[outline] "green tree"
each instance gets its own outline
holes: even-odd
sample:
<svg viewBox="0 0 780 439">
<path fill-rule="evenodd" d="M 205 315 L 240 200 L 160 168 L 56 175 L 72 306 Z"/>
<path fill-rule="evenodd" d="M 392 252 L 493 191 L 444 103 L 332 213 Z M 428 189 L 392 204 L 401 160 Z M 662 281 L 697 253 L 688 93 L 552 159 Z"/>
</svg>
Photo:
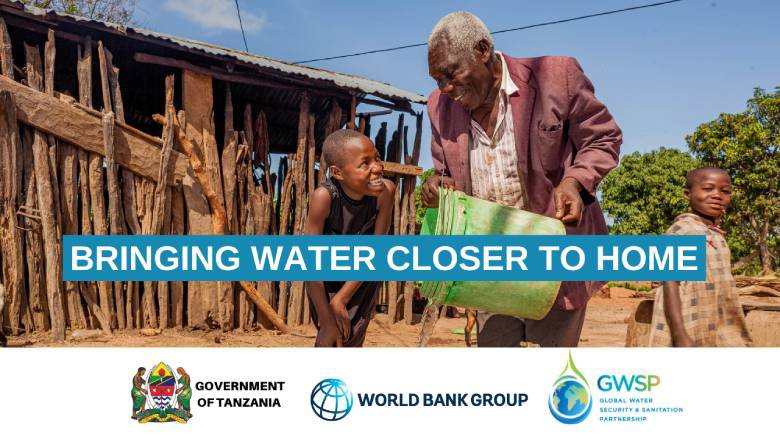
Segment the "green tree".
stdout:
<svg viewBox="0 0 780 439">
<path fill-rule="evenodd" d="M 133 17 L 136 5 L 136 0 L 20 0 L 23 4 L 45 9 L 49 9 L 73 15 L 81 16 L 96 20 L 109 22 L 124 25 L 130 25 L 134 24 Z"/>
<path fill-rule="evenodd" d="M 601 184 L 602 206 L 613 221 L 609 232 L 616 234 L 663 234 L 671 224 L 675 216 L 687 211 L 687 202 L 683 195 L 686 172 L 697 167 L 697 161 L 685 152 L 664 147 L 644 154 L 636 152 L 626 156 L 621 160 L 620 166 L 607 175 Z"/>
<path fill-rule="evenodd" d="M 435 173 L 435 169 L 432 168 L 425 171 L 420 178 L 414 194 L 415 198 L 416 214 L 416 219 L 415 217 L 416 224 L 421 225 L 425 216 L 427 208 L 422 202 L 421 195 L 423 185 L 427 179 L 429 177 Z"/>
<path fill-rule="evenodd" d="M 733 188 L 732 201 L 725 225 L 730 226 L 729 231 L 737 234 L 729 240 L 738 252 L 757 253 L 760 259 L 762 274 L 773 273 L 777 241 L 780 230 L 780 87 L 776 87 L 773 94 L 757 87 L 748 103 L 746 111 L 738 114 L 722 114 L 715 120 L 702 124 L 686 138 L 690 151 L 704 164 L 725 169 L 731 175 Z"/>
</svg>

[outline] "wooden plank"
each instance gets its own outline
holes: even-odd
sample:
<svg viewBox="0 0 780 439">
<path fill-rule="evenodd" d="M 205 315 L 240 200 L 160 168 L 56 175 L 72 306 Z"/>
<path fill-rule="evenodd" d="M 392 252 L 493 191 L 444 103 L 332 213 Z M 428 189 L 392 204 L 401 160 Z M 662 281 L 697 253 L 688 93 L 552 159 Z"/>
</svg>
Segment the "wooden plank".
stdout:
<svg viewBox="0 0 780 439">
<path fill-rule="evenodd" d="M 90 196 L 88 164 L 88 154 L 85 150 L 78 148 L 74 148 L 77 154 L 78 161 L 80 200 L 79 233 L 83 235 L 92 235 L 92 226 L 90 216 Z M 82 297 L 90 297 L 95 304 L 99 307 L 97 303 L 97 285 L 93 282 L 80 282 L 79 286 Z M 88 306 L 88 327 L 92 328 L 97 321 L 97 316 L 94 309 Z"/>
<path fill-rule="evenodd" d="M 355 96 L 353 95 L 351 99 L 350 106 L 350 110 L 349 117 L 347 121 L 347 128 L 350 129 L 355 130 L 356 126 L 355 125 L 356 111 L 357 101 Z"/>
<path fill-rule="evenodd" d="M 0 252 L 2 264 L 1 274 L 5 284 L 5 301 L 9 304 L 8 311 L 10 326 L 15 334 L 18 330 L 24 298 L 26 290 L 24 280 L 25 269 L 23 260 L 24 242 L 16 212 L 21 201 L 23 169 L 21 140 L 19 134 L 15 108 L 12 97 L 8 92 L 0 92 L 0 210 Z M 0 320 L 2 320 L 2 311 L 0 311 Z"/>
<path fill-rule="evenodd" d="M 339 129 L 341 124 L 341 115 L 342 113 L 341 108 L 337 100 L 333 99 L 331 102 L 331 106 L 325 126 L 324 138 L 327 138 L 331 134 Z M 321 184 L 328 178 L 327 165 L 324 158 L 324 154 L 321 154 L 319 163 L 320 167 L 319 182 Z"/>
<path fill-rule="evenodd" d="M 109 85 L 113 107 L 117 120 L 123 123 L 125 122 L 125 118 L 123 102 L 119 79 L 119 68 L 113 65 L 113 57 L 110 51 L 104 48 L 105 57 L 108 70 L 108 75 Z"/>
<path fill-rule="evenodd" d="M 123 210 L 121 203 L 121 195 L 119 191 L 118 173 L 113 142 L 114 136 L 113 134 L 115 121 L 113 112 L 108 111 L 104 114 L 103 121 L 104 143 L 104 148 L 106 152 L 106 168 L 108 196 L 108 205 L 110 234 L 116 235 L 125 233 L 124 225 Z M 123 329 L 127 327 L 123 286 L 121 282 L 113 282 L 112 287 L 114 294 L 114 301 L 116 309 L 117 324 L 119 329 Z"/>
<path fill-rule="evenodd" d="M 255 124 L 256 130 L 256 140 L 257 144 L 255 150 L 257 155 L 256 161 L 262 167 L 263 173 L 261 184 L 263 185 L 264 190 L 270 201 L 265 207 L 266 208 L 263 214 L 264 219 L 268 221 L 268 233 L 275 233 L 278 225 L 278 219 L 273 212 L 275 211 L 273 203 L 274 187 L 273 176 L 271 172 L 269 156 L 270 150 L 270 133 L 268 127 L 266 115 L 264 111 L 259 111 Z"/>
<path fill-rule="evenodd" d="M 247 103 L 245 106 L 243 117 L 243 130 L 245 138 L 244 144 L 250 147 L 250 148 L 254 146 L 254 130 L 252 114 L 252 109 L 251 104 Z"/>
<path fill-rule="evenodd" d="M 27 74 L 27 85 L 32 89 L 38 91 L 43 91 L 43 83 L 41 59 L 39 50 L 37 46 L 32 46 L 24 43 L 26 64 L 25 70 Z M 19 99 L 14 95 L 15 101 Z M 20 119 L 24 121 L 20 116 L 19 114 Z"/>
<path fill-rule="evenodd" d="M 77 73 L 79 93 L 79 102 L 83 105 L 90 108 L 92 107 L 92 84 L 91 80 L 92 66 L 92 51 L 91 36 L 86 36 L 82 44 L 77 45 Z"/>
<path fill-rule="evenodd" d="M 300 110 L 298 130 L 298 139 L 295 170 L 293 174 L 293 183 L 295 187 L 295 211 L 293 225 L 293 234 L 298 235 L 302 233 L 302 223 L 305 219 L 306 199 L 306 174 L 308 138 L 313 128 L 309 129 L 312 122 L 309 111 L 309 98 L 307 94 L 302 93 L 300 103 Z M 302 317 L 302 306 L 304 290 L 303 286 L 303 282 L 298 281 L 292 283 L 290 291 L 289 306 L 287 318 L 287 322 L 292 325 L 299 325 Z"/>
<path fill-rule="evenodd" d="M 193 174 L 187 174 L 183 181 L 183 192 L 187 215 L 187 235 L 211 234 L 211 217 L 209 207 L 200 185 L 196 180 Z M 213 283 L 205 282 L 188 282 L 187 297 L 187 314 L 188 320 L 187 324 L 191 327 L 205 322 L 208 315 L 209 305 L 207 294 L 209 288 L 215 289 Z"/>
<path fill-rule="evenodd" d="M 78 212 L 79 201 L 78 172 L 78 165 L 77 151 L 71 144 L 61 144 L 60 154 L 61 200 L 61 204 L 62 234 L 74 235 L 78 234 L 79 217 Z M 79 287 L 76 282 L 64 282 L 64 290 L 68 316 L 68 322 L 72 328 L 88 328 L 86 314 L 82 305 Z"/>
<path fill-rule="evenodd" d="M 165 124 L 163 128 L 163 145 L 161 153 L 161 159 L 155 188 L 153 213 L 150 234 L 161 234 L 164 220 L 164 213 L 166 202 L 166 191 L 168 175 L 167 171 L 169 164 L 174 142 L 174 129 L 173 124 L 174 110 L 173 101 L 174 75 L 168 75 L 165 80 L 166 100 Z"/>
<path fill-rule="evenodd" d="M 52 340 L 61 341 L 65 339 L 65 325 L 61 285 L 61 248 L 59 239 L 60 235 L 59 226 L 56 221 L 48 156 L 48 145 L 43 134 L 36 131 L 34 135 L 33 148 L 33 159 L 36 178 L 36 185 L 37 189 L 45 254 L 47 294 L 51 320 Z"/>
<path fill-rule="evenodd" d="M 281 202 L 283 206 L 279 232 L 280 235 L 286 235 L 288 232 L 288 226 L 290 214 L 290 207 L 293 202 L 292 197 L 293 178 L 296 171 L 297 161 L 293 159 L 294 155 L 289 155 L 288 158 L 289 167 L 285 177 L 281 199 Z M 289 286 L 289 282 L 284 281 L 279 283 L 279 293 L 278 310 L 281 318 L 286 319 L 288 310 L 289 296 L 288 298 Z"/>
<path fill-rule="evenodd" d="M 238 137 L 238 133 L 231 129 L 229 134 L 226 138 L 226 143 L 222 153 L 222 158 L 221 162 L 225 199 L 227 222 L 227 228 L 229 233 L 240 234 L 238 215 L 238 207 L 239 203 L 237 189 L 236 156 Z M 222 292 L 230 295 L 229 299 L 225 297 L 220 298 L 226 307 L 225 313 L 230 309 L 237 319 L 239 328 L 246 329 L 241 320 L 241 297 L 239 297 L 239 303 L 237 312 L 236 309 L 234 285 L 229 283 L 230 289 Z"/>
<path fill-rule="evenodd" d="M 17 117 L 21 122 L 52 135 L 66 142 L 105 156 L 103 141 L 101 117 L 80 107 L 69 104 L 57 98 L 37 91 L 0 75 L 0 89 L 12 92 L 17 109 Z M 138 131 L 124 124 L 117 123 L 114 132 L 114 141 L 117 163 L 140 175 L 156 181 L 160 159 L 161 141 Z M 175 151 L 171 158 L 171 166 L 169 170 L 170 183 L 173 187 L 181 182 L 189 165 L 185 156 Z M 60 123 L 66 119 L 68 124 Z"/>
<path fill-rule="evenodd" d="M 103 112 L 108 112 L 112 110 L 110 88 L 108 74 L 109 69 L 106 51 L 103 45 L 102 41 L 98 41 L 98 52 L 101 86 L 103 108 Z"/>
<path fill-rule="evenodd" d="M 222 167 L 223 184 L 225 193 L 227 222 L 230 232 L 234 234 L 240 234 L 238 215 L 238 190 L 237 185 L 238 177 L 236 169 L 236 164 L 238 135 L 235 131 L 231 131 L 231 135 L 228 139 L 226 145 L 223 150 L 221 159 Z"/>
<path fill-rule="evenodd" d="M 165 82 L 165 124 L 163 128 L 163 145 L 161 162 L 155 187 L 150 234 L 162 234 L 166 215 L 166 207 L 169 203 L 167 181 L 167 171 L 174 142 L 174 129 L 173 125 L 174 109 L 174 75 L 167 75 Z M 158 282 L 157 287 L 157 294 L 159 306 L 159 328 L 167 328 L 169 324 L 168 299 L 168 282 Z M 170 214 L 170 208 L 167 213 Z"/>
<path fill-rule="evenodd" d="M 237 204 L 236 221 L 239 227 L 237 233 L 248 235 L 254 234 L 254 217 L 248 213 L 251 209 L 251 203 L 248 196 L 248 182 L 252 184 L 251 167 L 248 144 L 242 143 L 237 146 L 236 159 L 236 200 Z M 237 315 L 239 329 L 243 330 L 252 329 L 253 311 L 254 306 L 244 290 L 240 290 L 238 294 Z M 244 114 L 244 126 L 250 131 L 242 133 L 242 138 L 245 142 L 247 138 L 252 136 L 251 107 L 247 103 Z M 223 169 L 227 169 L 230 176 L 230 169 L 226 166 L 225 157 L 223 152 Z M 228 186 L 225 186 L 227 196 Z"/>
<path fill-rule="evenodd" d="M 106 167 L 109 207 L 110 230 L 111 234 L 126 234 L 124 213 L 126 208 L 121 192 L 119 180 L 119 169 L 116 159 L 114 140 L 114 132 L 117 120 L 124 123 L 124 110 L 118 83 L 118 69 L 114 68 L 111 54 L 104 46 L 100 40 L 98 44 L 99 66 L 101 77 L 101 89 L 103 100 L 103 118 L 104 148 L 106 152 Z M 133 302 L 125 297 L 124 282 L 112 282 L 114 296 L 118 328 L 123 329 L 133 326 L 132 311 L 126 309 L 127 305 L 133 306 Z M 130 288 L 127 292 L 132 295 L 134 289 Z"/>
<path fill-rule="evenodd" d="M 63 231 L 66 233 L 79 234 L 79 223 L 85 224 L 85 228 L 80 233 L 85 234 L 91 234 L 91 225 L 89 219 L 89 199 L 87 153 L 70 145 L 64 144 L 63 149 L 63 209 L 72 204 L 73 210 L 71 217 L 73 232 L 65 231 L 67 223 L 65 219 L 69 216 L 68 211 L 63 210 Z M 74 301 L 77 305 L 76 311 L 79 315 L 79 319 L 83 318 L 85 322 L 84 327 L 94 327 L 88 315 L 92 314 L 106 334 L 111 335 L 110 320 L 102 311 L 97 302 L 97 287 L 95 283 L 77 283 L 65 282 L 65 292 L 74 295 Z M 78 207 L 79 203 L 78 198 L 79 192 L 81 196 L 81 206 L 86 210 L 79 219 Z M 70 189 L 70 185 L 76 193 L 73 197 L 74 202 L 70 202 L 71 195 L 66 194 Z M 85 313 L 81 302 L 82 297 L 87 306 L 88 313 Z M 71 183 L 71 165 L 75 172 Z M 72 154 L 73 165 L 70 164 Z"/>
<path fill-rule="evenodd" d="M 315 169 L 314 169 L 316 149 L 315 140 L 315 119 L 314 114 L 310 115 L 309 126 L 308 148 L 307 157 L 307 195 L 311 196 L 315 189 Z M 308 209 L 308 202 L 307 204 L 307 211 Z M 304 222 L 305 220 L 305 213 L 304 215 Z"/>
<path fill-rule="evenodd" d="M 410 182 L 408 190 L 409 196 L 407 200 L 408 204 L 408 228 L 406 233 L 412 235 L 416 235 L 416 208 L 415 197 L 416 177 L 409 176 L 405 176 L 404 179 L 410 178 Z M 412 325 L 413 312 L 414 282 L 406 282 L 404 285 L 404 322 L 408 325 Z M 416 130 L 410 164 L 417 165 L 420 153 L 423 124 L 422 112 L 416 115 Z"/>
<path fill-rule="evenodd" d="M 33 142 L 32 129 L 28 128 L 24 130 L 23 143 L 23 169 L 25 185 L 24 217 L 23 226 L 25 230 L 27 273 L 27 285 L 29 292 L 29 305 L 35 330 L 43 331 L 50 329 L 50 320 L 45 285 L 43 254 L 43 241 L 38 213 L 38 204 L 32 154 Z M 12 310 L 16 306 L 12 301 Z M 18 323 L 15 331 L 18 333 Z"/>
<path fill-rule="evenodd" d="M 171 322 L 174 328 L 183 328 L 184 324 L 184 286 L 183 282 L 177 281 L 175 282 L 170 282 L 170 302 Z M 171 234 L 182 235 L 185 233 L 185 221 L 184 217 L 185 211 L 184 196 L 181 188 L 174 188 L 172 191 L 171 206 Z"/>
<path fill-rule="evenodd" d="M 14 68 L 12 50 L 12 44 L 5 21 L 1 16 L 0 18 L 0 73 L 5 76 L 13 80 L 14 78 Z"/>
<path fill-rule="evenodd" d="M 384 170 L 384 174 L 391 176 L 421 176 L 423 173 L 423 169 L 417 165 L 405 164 L 398 163 L 394 162 L 385 161 L 383 162 Z"/>
<path fill-rule="evenodd" d="M 54 94 L 54 73 L 56 50 L 54 30 L 50 29 L 49 30 L 44 52 L 45 66 L 44 81 L 45 85 L 44 89 L 47 94 L 52 95 Z"/>
<path fill-rule="evenodd" d="M 156 296 L 155 283 L 150 281 L 144 281 L 141 301 L 142 327 L 147 328 L 158 328 L 159 325 L 158 312 L 156 308 Z M 154 220 L 153 210 L 154 206 L 154 197 L 155 183 L 144 178 L 140 183 L 140 192 L 142 195 L 143 207 L 138 211 L 142 213 L 141 222 L 144 234 L 151 234 Z"/>
<path fill-rule="evenodd" d="M 182 102 L 187 121 L 181 121 L 186 136 L 200 151 L 211 186 L 222 188 L 221 178 L 215 178 L 214 165 L 215 160 L 213 156 L 216 152 L 216 143 L 213 137 L 213 93 L 211 77 L 190 71 L 184 69 L 182 76 Z M 220 320 L 220 312 L 218 304 L 218 286 L 216 282 L 189 282 L 189 305 L 190 325 L 204 323 L 209 315 L 216 320 Z M 211 213 L 202 188 L 194 174 L 185 181 L 185 201 L 187 202 L 190 222 L 188 234 L 213 234 Z"/>
<path fill-rule="evenodd" d="M 104 178 L 103 159 L 100 155 L 90 152 L 88 162 L 90 193 L 90 208 L 92 213 L 93 231 L 95 235 L 108 235 L 107 212 L 104 196 Z M 111 288 L 111 282 L 98 281 L 99 301 L 102 312 L 108 317 L 111 327 L 115 327 L 116 318 L 114 309 L 113 298 L 110 294 Z"/>
</svg>

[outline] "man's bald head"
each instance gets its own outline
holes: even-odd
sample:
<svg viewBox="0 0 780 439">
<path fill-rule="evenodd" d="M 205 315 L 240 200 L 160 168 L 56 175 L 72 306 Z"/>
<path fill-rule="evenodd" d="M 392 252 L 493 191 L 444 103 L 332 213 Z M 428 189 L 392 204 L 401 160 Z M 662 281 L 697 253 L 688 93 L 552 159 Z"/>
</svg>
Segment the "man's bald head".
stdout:
<svg viewBox="0 0 780 439">
<path fill-rule="evenodd" d="M 483 22 L 476 15 L 463 11 L 453 12 L 440 19 L 433 29 L 428 39 L 428 51 L 430 52 L 440 46 L 441 44 L 446 43 L 448 52 L 459 59 L 471 61 L 475 58 L 474 50 L 480 41 L 484 40 L 489 43 L 491 50 L 494 48 L 491 34 Z"/>
</svg>

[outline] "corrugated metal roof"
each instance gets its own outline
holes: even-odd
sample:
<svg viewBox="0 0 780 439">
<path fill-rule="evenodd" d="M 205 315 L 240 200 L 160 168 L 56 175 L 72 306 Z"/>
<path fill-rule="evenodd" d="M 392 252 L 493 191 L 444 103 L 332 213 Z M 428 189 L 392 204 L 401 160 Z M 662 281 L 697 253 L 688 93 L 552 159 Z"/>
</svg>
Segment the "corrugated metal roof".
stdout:
<svg viewBox="0 0 780 439">
<path fill-rule="evenodd" d="M 33 15 L 50 17 L 54 16 L 70 19 L 79 22 L 85 22 L 96 23 L 123 33 L 128 33 L 132 32 L 152 39 L 162 40 L 179 46 L 186 49 L 201 51 L 208 54 L 228 58 L 265 69 L 272 69 L 284 74 L 296 75 L 320 81 L 330 82 L 338 87 L 358 90 L 364 93 L 391 100 L 400 100 L 423 104 L 428 101 L 424 96 L 401 89 L 388 84 L 353 75 L 289 63 L 258 55 L 174 36 L 138 28 L 123 26 L 112 23 L 66 14 L 25 5 L 24 10 Z"/>
</svg>

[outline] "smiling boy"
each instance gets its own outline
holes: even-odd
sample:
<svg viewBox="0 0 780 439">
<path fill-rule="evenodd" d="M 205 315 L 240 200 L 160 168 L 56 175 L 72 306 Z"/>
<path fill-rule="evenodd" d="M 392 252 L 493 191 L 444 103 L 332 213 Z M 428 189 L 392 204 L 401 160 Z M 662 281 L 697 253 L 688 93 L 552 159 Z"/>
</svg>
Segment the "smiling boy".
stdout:
<svg viewBox="0 0 780 439">
<path fill-rule="evenodd" d="M 650 346 L 696 347 L 701 346 L 749 346 L 751 341 L 731 270 L 730 251 L 719 224 L 729 204 L 732 190 L 729 176 L 723 169 L 712 167 L 703 167 L 691 171 L 687 174 L 684 195 L 689 202 L 690 212 L 677 217 L 666 234 L 706 235 L 706 272 L 707 278 L 705 282 L 665 282 L 657 291 L 650 332 Z"/>
<path fill-rule="evenodd" d="M 382 178 L 383 166 L 377 151 L 369 138 L 354 130 L 342 129 L 331 134 L 324 142 L 323 153 L 331 177 L 313 193 L 304 231 L 308 235 L 358 235 L 387 234 L 390 225 L 395 187 L 391 181 Z M 312 318 L 318 329 L 315 347 L 362 347 L 369 321 L 373 316 L 380 282 L 345 282 L 311 281 L 306 283 Z"/>
</svg>

